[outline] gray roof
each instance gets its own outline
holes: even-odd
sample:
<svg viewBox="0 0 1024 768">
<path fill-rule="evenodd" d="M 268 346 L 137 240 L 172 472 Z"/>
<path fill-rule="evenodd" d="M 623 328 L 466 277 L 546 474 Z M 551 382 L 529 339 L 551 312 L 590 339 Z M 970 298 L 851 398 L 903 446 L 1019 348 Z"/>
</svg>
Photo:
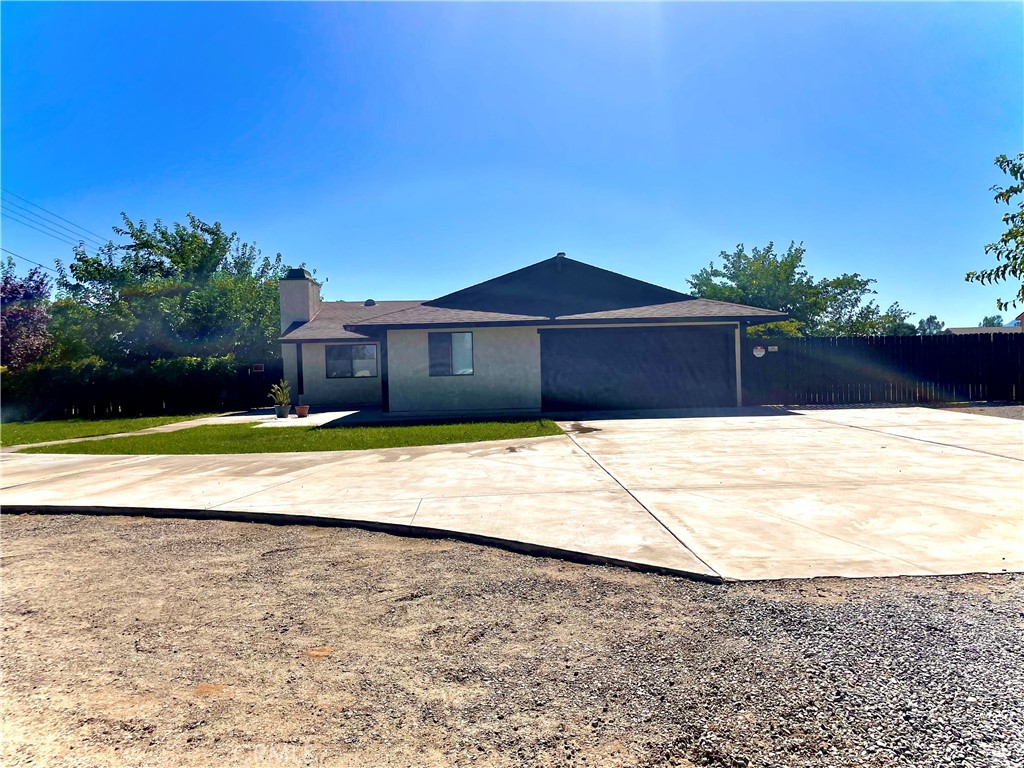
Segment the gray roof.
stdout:
<svg viewBox="0 0 1024 768">
<path fill-rule="evenodd" d="M 997 334 L 1010 333 L 1019 333 L 1024 332 L 1024 327 L 1018 326 L 980 326 L 978 327 L 960 327 L 946 328 L 943 333 L 954 335 L 971 335 L 997 333 Z"/>
<path fill-rule="evenodd" d="M 789 316 L 782 312 L 699 298 L 560 256 L 555 257 L 430 301 L 380 302 L 374 307 L 365 307 L 359 302 L 324 302 L 319 313 L 309 323 L 288 329 L 282 337 L 293 340 L 364 338 L 383 329 L 404 327 L 527 324 L 565 324 L 621 322 L 640 323 L 705 320 L 767 322 L 783 320 Z"/>
<path fill-rule="evenodd" d="M 335 301 L 337 302 L 322 302 L 320 309 L 311 321 L 304 323 L 295 323 L 282 334 L 281 338 L 295 341 L 333 339 L 367 339 L 366 334 L 346 329 L 346 326 L 358 323 L 364 324 L 376 316 L 393 312 L 421 305 L 423 301 L 380 301 L 368 308 L 363 302 Z"/>
<path fill-rule="evenodd" d="M 578 313 L 553 315 L 500 312 L 437 306 L 429 301 L 382 316 L 375 317 L 356 325 L 365 326 L 371 325 L 392 327 L 428 325 L 500 324 L 552 324 L 619 321 L 724 320 L 757 320 L 769 322 L 785 319 L 784 313 L 705 299 L 691 298 L 681 301 Z"/>
</svg>

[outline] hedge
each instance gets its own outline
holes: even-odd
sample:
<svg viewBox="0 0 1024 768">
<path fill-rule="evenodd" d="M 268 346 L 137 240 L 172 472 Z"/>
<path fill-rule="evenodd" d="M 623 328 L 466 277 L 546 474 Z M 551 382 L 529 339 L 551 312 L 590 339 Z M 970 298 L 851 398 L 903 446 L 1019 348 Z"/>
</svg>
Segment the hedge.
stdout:
<svg viewBox="0 0 1024 768">
<path fill-rule="evenodd" d="M 282 377 L 282 361 L 265 361 L 265 371 L 255 371 L 252 363 L 228 357 L 187 357 L 140 362 L 134 365 L 111 364 L 94 357 L 74 363 L 53 365 L 34 364 L 19 372 L 1 371 L 0 382 L 3 421 L 72 418 L 108 418 L 120 416 L 173 415 L 268 406 L 270 385 Z"/>
</svg>

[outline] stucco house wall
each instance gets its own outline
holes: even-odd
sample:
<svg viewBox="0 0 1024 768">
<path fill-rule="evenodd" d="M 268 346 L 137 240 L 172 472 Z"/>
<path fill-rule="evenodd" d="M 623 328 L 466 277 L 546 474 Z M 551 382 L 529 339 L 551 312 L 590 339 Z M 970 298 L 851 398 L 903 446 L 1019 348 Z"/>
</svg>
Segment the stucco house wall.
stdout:
<svg viewBox="0 0 1024 768">
<path fill-rule="evenodd" d="M 279 281 L 280 310 L 280 325 L 282 333 L 294 322 L 306 322 L 316 315 L 321 306 L 320 293 L 321 286 L 310 278 L 308 273 L 300 269 L 289 271 L 289 277 Z M 306 277 L 299 277 L 300 273 Z"/>
<path fill-rule="evenodd" d="M 416 411 L 539 410 L 541 405 L 540 342 L 536 326 L 517 327 L 449 328 L 438 327 L 427 330 L 388 330 L 389 389 L 390 411 L 395 412 Z M 430 377 L 429 370 L 428 332 L 458 331 L 473 331 L 474 371 L 472 375 Z"/>
<path fill-rule="evenodd" d="M 293 400 L 297 400 L 296 350 L 294 344 L 281 344 L 282 358 L 282 369 L 283 378 L 290 384 Z"/>
<path fill-rule="evenodd" d="M 293 401 L 311 405 L 360 405 L 379 404 L 381 400 L 380 350 L 378 345 L 378 377 L 328 378 L 326 374 L 326 343 L 302 343 L 303 371 L 303 394 L 299 396 L 296 372 L 296 353 L 294 344 L 285 344 L 282 348 L 285 378 L 291 383 Z M 339 341 L 330 343 L 336 345 L 346 343 Z"/>
</svg>

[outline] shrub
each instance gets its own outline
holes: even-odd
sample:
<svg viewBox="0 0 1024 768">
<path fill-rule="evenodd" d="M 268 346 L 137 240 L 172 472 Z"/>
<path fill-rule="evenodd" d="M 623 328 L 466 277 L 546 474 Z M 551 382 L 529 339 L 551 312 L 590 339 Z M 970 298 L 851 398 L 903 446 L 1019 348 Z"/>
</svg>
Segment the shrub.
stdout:
<svg viewBox="0 0 1024 768">
<path fill-rule="evenodd" d="M 1 379 L 4 420 L 54 418 L 106 418 L 119 416 L 170 415 L 263 407 L 269 385 L 282 376 L 281 363 L 267 365 L 267 370 L 260 373 L 253 372 L 250 363 L 228 357 L 181 357 L 118 365 L 93 357 L 71 363 L 33 364 L 18 372 L 4 371 Z"/>
</svg>

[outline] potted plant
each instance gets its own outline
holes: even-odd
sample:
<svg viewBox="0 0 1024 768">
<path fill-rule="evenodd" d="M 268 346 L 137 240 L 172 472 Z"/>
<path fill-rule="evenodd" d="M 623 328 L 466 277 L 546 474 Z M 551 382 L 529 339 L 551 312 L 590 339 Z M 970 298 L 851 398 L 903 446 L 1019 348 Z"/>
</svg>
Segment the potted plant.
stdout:
<svg viewBox="0 0 1024 768">
<path fill-rule="evenodd" d="M 279 383 L 271 386 L 271 390 L 269 396 L 273 402 L 277 418 L 287 418 L 291 407 L 291 401 L 290 384 L 283 378 Z"/>
</svg>

